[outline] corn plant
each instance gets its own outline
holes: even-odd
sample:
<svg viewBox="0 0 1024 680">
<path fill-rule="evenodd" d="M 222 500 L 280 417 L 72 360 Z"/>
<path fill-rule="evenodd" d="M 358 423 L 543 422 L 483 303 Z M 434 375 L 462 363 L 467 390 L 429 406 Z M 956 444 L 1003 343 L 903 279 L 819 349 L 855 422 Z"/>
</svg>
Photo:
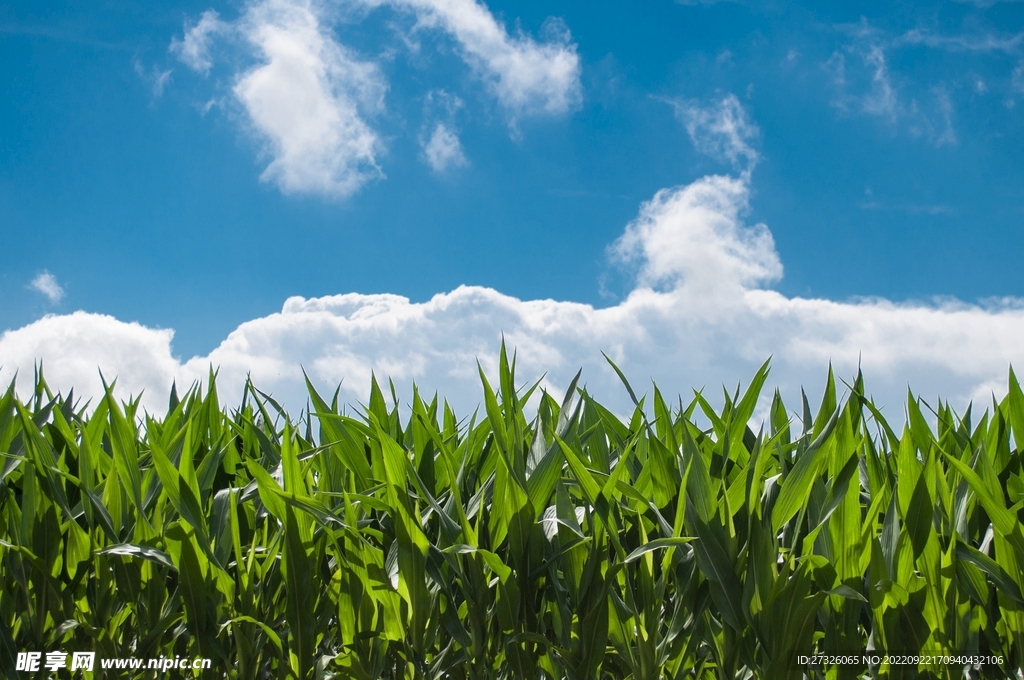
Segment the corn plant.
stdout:
<svg viewBox="0 0 1024 680">
<path fill-rule="evenodd" d="M 1024 677 L 1024 537 L 1020 523 L 1024 494 L 1024 395 L 1011 369 L 1007 396 L 979 417 L 908 397 L 901 431 L 895 431 L 868 397 L 860 375 L 840 392 L 831 371 L 816 414 L 805 396 L 792 414 L 776 391 L 763 424 L 750 427 L 769 370 L 766 362 L 743 392 L 725 393 L 717 410 L 701 392 L 672 405 L 656 386 L 641 399 L 619 372 L 635 407 L 626 419 L 612 413 L 574 379 L 561 400 L 515 379 L 515 362 L 502 347 L 496 386 L 481 372 L 482 408 L 461 418 L 438 395 L 425 399 L 416 389 L 405 404 L 373 379 L 367 404 L 351 409 L 309 387 L 309 407 L 293 420 L 272 397 L 247 384 L 238 409 L 221 408 L 214 377 L 179 396 L 173 388 L 165 417 L 141 412 L 138 399 L 118 402 L 111 384 L 96 404 L 53 393 L 39 371 L 31 398 L 20 400 L 12 383 L 0 401 L 0 674 L 16 678 L 15 657 L 21 650 L 83 650 L 109 657 L 201 656 L 214 660 L 209 678 L 494 679 L 985 678 Z M 958 664 L 927 661 L 918 665 L 799 663 L 797 655 L 859 653 L 870 649 L 962 658 Z M 999 658 L 999 663 L 962 663 L 963 655 Z"/>
</svg>

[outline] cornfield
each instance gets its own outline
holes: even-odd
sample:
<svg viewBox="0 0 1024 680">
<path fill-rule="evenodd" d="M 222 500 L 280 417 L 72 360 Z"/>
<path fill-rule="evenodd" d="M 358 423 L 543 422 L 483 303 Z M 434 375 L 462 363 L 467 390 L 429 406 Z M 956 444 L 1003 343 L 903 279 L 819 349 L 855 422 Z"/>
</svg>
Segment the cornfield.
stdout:
<svg viewBox="0 0 1024 680">
<path fill-rule="evenodd" d="M 514 362 L 502 347 L 496 388 L 481 374 L 483 401 L 477 413 L 459 418 L 445 401 L 414 393 L 406 404 L 373 380 L 367 404 L 351 410 L 309 388 L 309 408 L 292 420 L 273 398 L 247 383 L 239 409 L 221 408 L 214 379 L 171 397 L 164 418 L 141 412 L 138 399 L 118 402 L 111 384 L 102 400 L 84 405 L 52 391 L 37 373 L 33 396 L 22 402 L 11 385 L 0 402 L 0 675 L 23 678 L 14 661 L 22 650 L 88 650 L 109 657 L 197 656 L 213 659 L 203 676 L 232 678 L 483 679 L 997 678 L 1024 677 L 1024 541 L 1020 521 L 1024 497 L 1024 395 L 1011 369 L 1007 396 L 979 417 L 909 396 L 899 433 L 893 429 L 865 393 L 862 377 L 838 389 L 831 370 L 816 414 L 805 397 L 792 415 L 776 391 L 763 426 L 749 427 L 768 374 L 768 364 L 715 408 L 702 393 L 668 402 L 656 386 L 641 399 L 619 373 L 636 409 L 625 419 L 599 404 L 575 379 L 560 402 L 534 384 L 517 387 Z M 862 654 L 881 651 L 925 656 L 909 665 L 864 662 Z M 847 654 L 862 661 L 834 664 L 826 656 L 801 663 L 800 656 Z M 80 677 L 122 677 L 97 671 Z M 158 677 L 147 670 L 127 677 Z"/>
</svg>

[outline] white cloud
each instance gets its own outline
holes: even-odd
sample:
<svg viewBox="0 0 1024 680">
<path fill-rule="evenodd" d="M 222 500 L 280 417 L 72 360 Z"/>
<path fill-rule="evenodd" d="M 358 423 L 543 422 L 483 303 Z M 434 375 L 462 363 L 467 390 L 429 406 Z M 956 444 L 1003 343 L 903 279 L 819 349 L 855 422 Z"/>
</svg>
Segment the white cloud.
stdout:
<svg viewBox="0 0 1024 680">
<path fill-rule="evenodd" d="M 304 0 L 250 0 L 238 20 L 225 23 L 213 9 L 203 13 L 196 24 L 186 24 L 182 38 L 173 38 L 169 50 L 192 70 L 207 75 L 213 64 L 212 52 L 216 38 L 244 44 L 258 63 L 235 74 L 233 93 L 269 162 L 261 178 L 275 183 L 284 193 L 309 193 L 337 197 L 349 196 L 370 180 L 384 176 L 378 160 L 383 150 L 380 134 L 369 121 L 372 116 L 383 111 L 388 82 L 376 62 L 360 58 L 337 39 L 332 28 L 341 15 L 338 4 Z M 546 22 L 543 42 L 523 33 L 512 37 L 485 6 L 471 0 L 348 0 L 339 7 L 366 10 L 384 5 L 415 14 L 418 29 L 438 29 L 453 36 L 461 56 L 481 77 L 515 124 L 523 115 L 564 114 L 578 106 L 581 96 L 579 57 L 567 28 L 558 19 Z M 359 12 L 347 12 L 348 20 L 360 20 Z M 439 143 L 452 141 L 449 136 L 435 137 Z M 453 155 L 447 159 L 450 164 L 465 156 Z"/>
<path fill-rule="evenodd" d="M 175 331 L 147 328 L 136 323 L 125 323 L 109 316 L 78 311 L 72 314 L 50 315 L 15 331 L 7 331 L 0 335 L 0 354 L 4 363 L 0 373 L 9 381 L 17 370 L 20 376 L 19 387 L 27 388 L 35 361 L 42 360 L 45 375 L 54 387 L 60 386 L 66 394 L 73 386 L 76 393 L 94 399 L 102 393 L 98 368 L 102 370 L 108 383 L 116 377 L 119 394 L 125 397 L 147 390 L 147 404 L 155 410 L 160 397 L 166 398 L 170 383 L 167 379 L 181 369 L 181 365 L 171 357 L 170 346 Z"/>
<path fill-rule="evenodd" d="M 742 224 L 741 215 L 746 212 L 749 189 L 746 180 L 722 176 L 710 176 L 683 187 L 662 190 L 642 206 L 638 218 L 628 225 L 624 234 L 613 246 L 612 253 L 621 260 L 640 262 L 639 280 L 642 285 L 651 286 L 663 285 L 686 294 L 690 298 L 710 307 L 735 302 L 741 291 L 781 278 L 782 270 L 770 232 L 762 223 L 749 228 Z"/>
<path fill-rule="evenodd" d="M 935 146 L 954 145 L 958 143 L 958 139 L 953 124 L 954 108 L 948 92 L 944 87 L 939 87 L 934 90 L 939 112 L 942 118 L 942 130 L 935 135 Z"/>
<path fill-rule="evenodd" d="M 955 144 L 959 141 L 954 124 L 956 110 L 950 89 L 943 83 L 934 84 L 928 89 L 894 76 L 890 69 L 889 53 L 909 44 L 926 44 L 934 47 L 947 46 L 929 34 L 919 31 L 912 31 L 897 39 L 887 37 L 863 21 L 857 25 L 844 27 L 852 36 L 852 42 L 842 51 L 835 51 L 823 67 L 831 76 L 836 93 L 831 104 L 846 114 L 861 114 L 885 121 L 891 132 L 904 131 L 915 137 L 924 139 L 938 147 Z M 975 86 L 978 92 L 984 92 L 985 84 L 975 77 Z"/>
<path fill-rule="evenodd" d="M 230 25 L 220 20 L 217 12 L 213 10 L 207 10 L 201 16 L 198 22 L 191 24 L 186 21 L 182 39 L 173 38 L 168 50 L 174 54 L 187 66 L 194 71 L 204 74 L 208 74 L 213 64 L 211 53 L 213 37 L 230 31 Z"/>
<path fill-rule="evenodd" d="M 881 299 L 842 301 L 789 297 L 762 287 L 782 274 L 767 227 L 743 223 L 750 190 L 746 179 L 710 175 L 685 186 L 661 191 L 643 207 L 617 244 L 617 252 L 634 257 L 640 266 L 639 284 L 622 302 L 606 308 L 556 300 L 521 300 L 488 288 L 463 286 L 418 304 L 400 296 L 348 294 L 309 299 L 289 298 L 279 312 L 242 324 L 208 355 L 181 361 L 171 355 L 172 331 L 150 329 L 97 314 L 50 316 L 0 336 L 0 384 L 21 369 L 20 389 L 26 394 L 34 360 L 41 358 L 53 386 L 95 396 L 99 383 L 95 368 L 100 365 L 108 379 L 118 376 L 122 395 L 146 389 L 145 406 L 161 410 L 172 379 L 182 386 L 204 378 L 211 364 L 220 368 L 220 388 L 226 400 L 237 400 L 246 374 L 297 412 L 305 403 L 301 366 L 321 389 L 332 390 L 341 380 L 348 401 L 365 400 L 370 372 L 393 377 L 407 399 L 412 380 L 426 391 L 438 390 L 463 411 L 479 403 L 475 359 L 492 371 L 501 334 L 517 350 L 523 380 L 547 373 L 545 383 L 557 393 L 581 366 L 589 390 L 623 413 L 629 400 L 599 353 L 604 351 L 617 361 L 641 392 L 653 376 L 666 393 L 683 393 L 706 384 L 714 395 L 719 385 L 745 380 L 771 354 L 773 363 L 772 381 L 795 409 L 801 384 L 814 399 L 830 360 L 840 376 L 851 377 L 862 363 L 869 389 L 897 420 L 908 384 L 928 398 L 938 394 L 962 408 L 970 398 L 985 406 L 992 386 L 1004 385 L 1008 364 L 1024 365 L 1024 301 L 1007 299 L 984 306 L 951 301 L 901 304 Z"/>
<path fill-rule="evenodd" d="M 696 149 L 700 152 L 722 160 L 727 160 L 738 168 L 742 167 L 750 171 L 759 159 L 759 155 L 749 143 L 759 135 L 759 129 L 748 117 L 738 98 L 733 94 L 729 94 L 720 101 L 709 105 L 704 105 L 691 101 L 672 101 L 677 116 L 683 123 Z"/>
<path fill-rule="evenodd" d="M 484 79 L 501 104 L 516 116 L 541 113 L 562 114 L 576 108 L 581 100 L 580 60 L 568 29 L 560 20 L 549 20 L 545 27 L 547 42 L 538 42 L 528 35 L 522 34 L 512 37 L 485 6 L 473 0 L 364 0 L 369 6 L 386 4 L 414 11 L 421 27 L 439 28 L 449 33 L 459 45 L 463 57 Z"/>
<path fill-rule="evenodd" d="M 940 33 L 928 28 L 915 28 L 896 35 L 875 27 L 862 17 L 858 23 L 836 25 L 836 30 L 848 36 L 849 42 L 831 55 L 823 67 L 831 75 L 836 92 L 832 103 L 843 112 L 864 114 L 885 120 L 893 131 L 904 130 L 939 147 L 957 143 L 958 135 L 953 125 L 956 109 L 954 97 L 961 88 L 956 83 L 970 82 L 975 95 L 985 94 L 993 85 L 974 73 L 961 71 L 946 81 L 954 84 L 917 82 L 899 69 L 909 50 L 921 47 L 957 53 L 971 53 L 987 60 L 1006 62 L 1024 55 L 1024 31 L 1012 33 L 979 27 L 960 33 Z M 1024 87 L 1011 75 L 1009 88 L 1024 91 Z M 1013 107 L 1012 97 L 1005 100 L 1006 106 Z M 976 2 L 981 6 L 990 6 L 993 2 Z"/>
<path fill-rule="evenodd" d="M 899 112 L 899 104 L 896 93 L 890 79 L 885 53 L 880 46 L 871 46 L 864 56 L 864 61 L 871 71 L 871 87 L 869 93 L 865 95 L 862 101 L 863 112 L 888 118 L 894 122 Z"/>
<path fill-rule="evenodd" d="M 868 200 L 857 204 L 859 208 L 867 210 L 890 211 L 901 212 L 914 215 L 918 215 L 922 214 L 935 216 L 940 215 L 952 214 L 957 212 L 953 206 L 942 204 L 915 204 L 911 203 L 897 204 L 889 204 L 883 203 L 873 200 Z"/>
<path fill-rule="evenodd" d="M 65 292 L 56 279 L 52 274 L 44 270 L 31 281 L 30 287 L 46 296 L 51 303 L 58 303 L 63 299 Z"/>
<path fill-rule="evenodd" d="M 161 97 L 167 84 L 170 80 L 172 74 L 172 70 L 161 70 L 154 66 L 148 72 L 145 68 L 138 60 L 134 60 L 134 70 L 139 77 L 150 85 L 154 99 Z"/>
<path fill-rule="evenodd" d="M 162 96 L 164 90 L 170 78 L 171 74 L 170 70 L 156 72 L 153 84 L 153 90 L 154 96 L 158 97 Z"/>
<path fill-rule="evenodd" d="M 837 94 L 832 103 L 843 111 L 852 111 L 880 117 L 895 125 L 899 117 L 906 113 L 907 107 L 901 102 L 897 88 L 893 84 L 889 69 L 886 51 L 892 48 L 893 41 L 871 25 L 863 18 L 856 24 L 839 25 L 838 29 L 850 36 L 851 41 L 843 50 L 834 52 L 824 67 L 831 73 Z M 848 61 L 847 54 L 854 58 Z"/>
<path fill-rule="evenodd" d="M 261 55 L 262 63 L 239 76 L 233 92 L 245 110 L 256 134 L 264 141 L 266 154 L 272 158 L 261 178 L 276 183 L 285 193 L 315 193 L 344 198 L 357 190 L 368 180 L 382 175 L 376 158 L 382 147 L 379 136 L 362 116 L 381 110 L 387 83 L 375 63 L 358 60 L 349 50 L 336 41 L 309 4 L 284 0 L 268 0 L 251 6 L 238 26 L 246 41 Z"/>
<path fill-rule="evenodd" d="M 956 2 L 963 4 L 972 4 L 981 8 L 988 8 L 1001 3 L 1005 3 L 1010 4 L 1020 2 L 1023 0 L 956 0 Z"/>
<path fill-rule="evenodd" d="M 1005 52 L 1011 54 L 1019 54 L 1024 38 L 1024 32 L 1011 35 L 990 33 L 983 33 L 956 35 L 943 35 L 920 29 L 912 29 L 895 40 L 893 45 L 911 44 L 956 51 L 991 52 Z"/>
<path fill-rule="evenodd" d="M 452 168 L 466 166 L 468 163 L 458 136 L 443 123 L 438 122 L 429 138 L 422 143 L 424 157 L 427 163 L 435 172 L 442 173 Z"/>
</svg>

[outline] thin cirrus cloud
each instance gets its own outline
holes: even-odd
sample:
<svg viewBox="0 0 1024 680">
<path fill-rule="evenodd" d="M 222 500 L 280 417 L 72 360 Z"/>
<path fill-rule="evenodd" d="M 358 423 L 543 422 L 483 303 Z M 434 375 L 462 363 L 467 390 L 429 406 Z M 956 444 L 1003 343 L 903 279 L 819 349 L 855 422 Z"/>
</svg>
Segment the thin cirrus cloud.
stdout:
<svg viewBox="0 0 1024 680">
<path fill-rule="evenodd" d="M 30 282 L 29 287 L 34 290 L 42 294 L 53 304 L 59 303 L 65 297 L 65 291 L 59 284 L 56 277 L 46 270 L 39 274 Z"/>
<path fill-rule="evenodd" d="M 588 389 L 624 413 L 631 404 L 601 353 L 614 359 L 641 392 L 649 376 L 671 394 L 745 380 L 771 355 L 772 381 L 795 408 L 803 385 L 814 398 L 828 362 L 847 380 L 862 366 L 869 391 L 891 416 L 899 419 L 908 384 L 925 396 L 940 394 L 962 409 L 970 398 L 985 406 L 990 394 L 1004 390 L 1007 367 L 1024 359 L 1018 338 L 1024 333 L 1024 300 L 1009 299 L 974 305 L 954 300 L 902 303 L 877 298 L 840 301 L 786 296 L 769 287 L 782 276 L 782 264 L 767 225 L 748 224 L 751 173 L 734 175 L 709 175 L 682 186 L 663 189 L 643 205 L 610 250 L 612 257 L 637 268 L 636 285 L 621 302 L 604 308 L 569 301 L 517 299 L 490 288 L 463 286 L 418 304 L 398 295 L 345 294 L 316 298 L 289 297 L 280 312 L 240 324 L 209 354 L 182 361 L 172 354 L 173 333 L 86 312 L 49 316 L 0 336 L 1 379 L 8 380 L 19 370 L 26 376 L 41 358 L 53 387 L 95 397 L 100 387 L 97 365 L 108 379 L 116 375 L 121 394 L 145 392 L 143 404 L 154 412 L 162 409 L 172 379 L 181 387 L 204 378 L 211 365 L 219 369 L 219 387 L 228 399 L 238 399 L 246 375 L 296 412 L 306 404 L 303 368 L 319 388 L 332 391 L 340 382 L 348 402 L 366 399 L 371 372 L 391 378 L 406 396 L 413 381 L 428 392 L 438 391 L 463 411 L 480 403 L 476 361 L 493 375 L 500 340 L 518 349 L 521 378 L 544 376 L 544 385 L 557 395 L 581 366 Z M 726 120 L 694 128 L 694 144 L 703 149 Z M 708 116 L 728 116 L 729 107 L 717 103 L 707 109 Z"/>
<path fill-rule="evenodd" d="M 904 131 L 913 137 L 923 139 L 937 147 L 958 144 L 958 137 L 955 127 L 956 109 L 948 87 L 942 82 L 922 91 L 919 86 L 915 96 L 906 93 L 896 81 L 890 69 L 888 52 L 894 48 L 892 43 L 880 39 L 877 33 L 865 30 L 843 51 L 835 51 L 823 67 L 831 76 L 836 93 L 831 103 L 840 111 L 849 115 L 860 114 L 883 121 L 893 132 Z"/>
<path fill-rule="evenodd" d="M 752 170 L 759 159 L 759 153 L 750 145 L 759 133 L 759 129 L 748 117 L 738 98 L 732 93 L 721 100 L 708 105 L 693 101 L 672 101 L 676 116 L 684 125 L 698 151 L 718 159 L 727 161 L 737 168 Z"/>
<path fill-rule="evenodd" d="M 891 78 L 885 50 L 881 44 L 856 42 L 844 52 L 835 51 L 824 67 L 832 74 L 833 82 L 837 92 L 832 104 L 844 111 L 854 111 L 884 118 L 894 124 L 905 111 Z"/>
<path fill-rule="evenodd" d="M 197 22 L 186 24 L 183 37 L 173 39 L 169 48 L 188 68 L 205 75 L 212 69 L 217 40 L 243 46 L 257 63 L 235 74 L 233 94 L 269 162 L 261 179 L 275 183 L 283 192 L 313 194 L 339 198 L 350 196 L 369 181 L 385 176 L 379 160 L 384 151 L 381 135 L 373 126 L 373 117 L 383 112 L 388 81 L 376 62 L 362 58 L 336 38 L 326 6 L 301 0 L 255 0 L 247 4 L 238 20 L 226 23 L 212 10 L 205 12 Z M 527 35 L 511 36 L 486 7 L 471 0 L 358 0 L 351 3 L 369 10 L 384 6 L 415 15 L 418 30 L 438 29 L 453 37 L 464 60 L 482 80 L 508 114 L 511 124 L 526 115 L 563 115 L 578 106 L 581 97 L 579 56 L 566 28 L 554 20 L 546 26 L 547 41 L 539 42 Z M 450 155 L 456 150 L 444 134 L 437 142 L 447 142 Z M 452 166 L 461 156 L 449 155 L 443 160 Z"/>
<path fill-rule="evenodd" d="M 987 32 L 957 35 L 945 35 L 922 29 L 912 29 L 893 41 L 895 45 L 918 45 L 955 51 L 980 52 L 1004 52 L 1008 54 L 1020 54 L 1024 39 L 1024 32 L 1010 35 Z"/>
<path fill-rule="evenodd" d="M 981 8 L 988 8 L 1003 3 L 1009 4 L 1021 2 L 1023 0 L 956 0 L 957 2 L 965 4 L 972 4 Z"/>
<path fill-rule="evenodd" d="M 1019 89 L 1013 73 L 1008 79 L 995 78 L 986 82 L 976 75 L 952 70 L 936 83 L 916 82 L 899 71 L 898 65 L 907 50 L 922 48 L 964 54 L 966 59 L 1019 63 L 1024 49 L 1024 32 L 1008 33 L 982 27 L 964 33 L 942 33 L 926 28 L 914 28 L 899 34 L 888 33 L 862 18 L 859 23 L 836 26 L 838 31 L 847 36 L 846 43 L 832 53 L 823 66 L 834 87 L 833 105 L 845 114 L 860 114 L 884 121 L 893 132 L 901 130 L 936 146 L 955 145 L 959 142 L 955 124 L 957 113 L 953 95 L 965 80 L 972 81 L 974 95 L 985 95 L 993 86 L 996 91 L 1007 88 L 1009 106 Z"/>
</svg>

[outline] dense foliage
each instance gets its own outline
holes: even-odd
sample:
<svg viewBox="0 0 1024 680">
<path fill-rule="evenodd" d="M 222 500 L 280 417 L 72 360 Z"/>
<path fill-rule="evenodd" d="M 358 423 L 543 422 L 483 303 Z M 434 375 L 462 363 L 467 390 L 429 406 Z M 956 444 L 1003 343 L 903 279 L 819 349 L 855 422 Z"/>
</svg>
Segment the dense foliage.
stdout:
<svg viewBox="0 0 1024 680">
<path fill-rule="evenodd" d="M 1019 520 L 1024 499 L 1024 395 L 1011 371 L 1008 396 L 979 418 L 908 398 L 903 431 L 895 433 L 865 395 L 861 379 L 838 392 L 830 370 L 821 406 L 814 415 L 805 399 L 793 418 L 776 393 L 761 431 L 748 427 L 767 376 L 767 365 L 717 412 L 699 392 L 688 405 L 667 403 L 657 388 L 624 420 L 573 383 L 561 403 L 534 387 L 515 389 L 514 366 L 502 350 L 497 393 L 483 376 L 482 412 L 460 420 L 445 403 L 416 394 L 401 408 L 373 382 L 368 404 L 349 414 L 310 389 L 310 412 L 293 422 L 271 398 L 247 384 L 241 407 L 229 413 L 220 407 L 214 382 L 172 398 L 164 418 L 141 413 L 138 400 L 121 404 L 112 393 L 87 407 L 51 393 L 41 375 L 27 404 L 10 388 L 0 402 L 0 673 L 13 679 L 15 652 L 27 649 L 92 650 L 110 657 L 200 656 L 213 658 L 212 678 L 634 678 L 965 677 L 964 664 L 914 667 L 798 667 L 795 652 L 867 649 L 1000 655 L 1005 662 L 968 669 L 969 677 L 1017 677 L 1024 658 L 1024 538 Z"/>
</svg>

